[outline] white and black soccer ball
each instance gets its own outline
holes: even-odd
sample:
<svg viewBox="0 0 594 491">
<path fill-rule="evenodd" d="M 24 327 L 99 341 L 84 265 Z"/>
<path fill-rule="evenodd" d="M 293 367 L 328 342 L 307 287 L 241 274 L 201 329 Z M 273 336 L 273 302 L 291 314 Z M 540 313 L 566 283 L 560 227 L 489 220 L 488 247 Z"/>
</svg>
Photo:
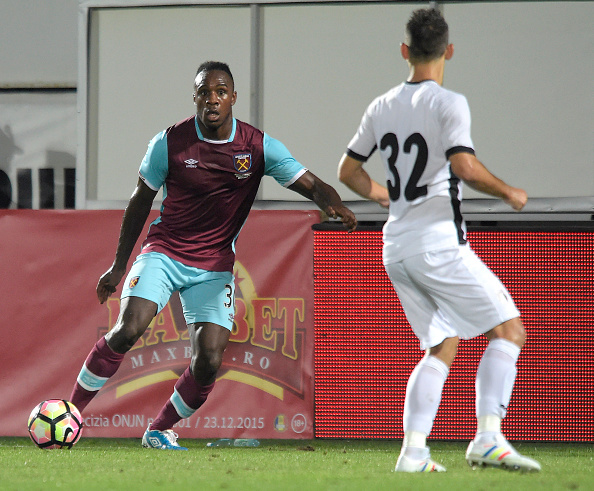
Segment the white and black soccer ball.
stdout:
<svg viewBox="0 0 594 491">
<path fill-rule="evenodd" d="M 74 404 L 68 401 L 60 399 L 51 399 L 39 403 L 32 411 L 28 420 L 28 429 L 30 437 L 37 446 L 42 449 L 71 448 L 81 438 L 83 425 L 81 414 Z"/>
</svg>

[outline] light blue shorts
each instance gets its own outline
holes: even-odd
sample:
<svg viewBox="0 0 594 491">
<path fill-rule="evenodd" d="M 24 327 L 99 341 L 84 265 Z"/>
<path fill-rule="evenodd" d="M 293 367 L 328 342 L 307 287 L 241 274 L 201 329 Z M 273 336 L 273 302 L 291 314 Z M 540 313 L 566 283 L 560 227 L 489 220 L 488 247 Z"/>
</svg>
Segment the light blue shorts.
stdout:
<svg viewBox="0 0 594 491">
<path fill-rule="evenodd" d="M 187 324 L 206 322 L 214 323 L 232 331 L 233 326 L 235 307 L 235 300 L 234 275 L 229 272 L 212 272 L 188 266 L 170 258 L 164 254 L 156 252 L 149 252 L 138 256 L 133 264 L 124 284 L 121 298 L 133 296 L 143 298 L 157 303 L 157 313 L 164 309 L 174 291 L 179 291 L 184 316 Z"/>
</svg>

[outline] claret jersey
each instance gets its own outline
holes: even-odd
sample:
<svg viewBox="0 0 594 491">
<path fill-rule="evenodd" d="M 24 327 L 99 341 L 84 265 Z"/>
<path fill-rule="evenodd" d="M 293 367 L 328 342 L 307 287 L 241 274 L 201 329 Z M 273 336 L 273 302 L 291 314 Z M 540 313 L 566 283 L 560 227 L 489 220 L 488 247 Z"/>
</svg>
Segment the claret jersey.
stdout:
<svg viewBox="0 0 594 491">
<path fill-rule="evenodd" d="M 163 200 L 160 217 L 151 224 L 147 237 L 142 246 L 142 252 L 161 252 L 187 265 L 210 271 L 232 271 L 235 258 L 235 241 L 249 213 L 263 176 L 268 174 L 285 187 L 295 182 L 307 170 L 294 159 L 283 144 L 250 125 L 234 119 L 230 139 L 223 141 L 206 140 L 201 133 L 195 116 L 175 124 L 154 137 L 141 164 L 139 173 L 144 182 L 155 191 L 163 185 Z"/>
<path fill-rule="evenodd" d="M 379 149 L 384 166 L 390 198 L 389 217 L 383 229 L 384 241 L 383 260 L 386 265 L 420 253 L 456 247 L 466 243 L 466 230 L 460 210 L 462 195 L 462 183 L 451 171 L 448 160 L 451 155 L 460 152 L 474 153 L 470 132 L 470 112 L 466 98 L 462 95 L 445 89 L 433 80 L 417 83 L 402 83 L 374 100 L 367 108 L 357 132 L 348 145 L 347 154 L 356 159 L 365 162 L 375 150 Z"/>
</svg>

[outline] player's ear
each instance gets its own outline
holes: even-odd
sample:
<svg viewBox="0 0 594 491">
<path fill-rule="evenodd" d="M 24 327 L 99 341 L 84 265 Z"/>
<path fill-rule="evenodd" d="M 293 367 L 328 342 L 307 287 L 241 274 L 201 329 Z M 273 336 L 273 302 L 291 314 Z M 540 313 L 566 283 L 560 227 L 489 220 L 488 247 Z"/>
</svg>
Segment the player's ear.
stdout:
<svg viewBox="0 0 594 491">
<path fill-rule="evenodd" d="M 450 43 L 450 44 L 447 45 L 445 53 L 445 59 L 447 60 L 451 59 L 454 53 L 454 45 Z"/>
<path fill-rule="evenodd" d="M 235 91 L 234 90 L 231 102 L 232 107 L 236 102 L 237 98 L 237 92 Z"/>
<path fill-rule="evenodd" d="M 405 43 L 401 43 L 400 46 L 401 56 L 402 54 L 403 59 L 408 61 L 409 59 L 409 47 Z"/>
</svg>

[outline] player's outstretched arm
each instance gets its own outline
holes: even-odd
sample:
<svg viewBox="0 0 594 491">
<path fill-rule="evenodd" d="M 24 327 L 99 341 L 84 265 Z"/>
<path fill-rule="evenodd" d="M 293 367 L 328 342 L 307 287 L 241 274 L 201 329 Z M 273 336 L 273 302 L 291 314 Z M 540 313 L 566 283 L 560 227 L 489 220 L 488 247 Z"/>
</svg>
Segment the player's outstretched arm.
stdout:
<svg viewBox="0 0 594 491">
<path fill-rule="evenodd" d="M 523 189 L 512 187 L 492 174 L 486 168 L 475 156 L 469 153 L 462 152 L 450 156 L 451 169 L 454 174 L 472 188 L 478 191 L 501 199 L 515 210 L 520 211 L 525 205 L 527 201 L 527 194 Z"/>
<path fill-rule="evenodd" d="M 97 287 L 97 295 L 100 303 L 104 303 L 111 294 L 115 292 L 117 286 L 126 272 L 128 260 L 144 226 L 150 212 L 156 192 L 150 189 L 140 178 L 132 195 L 124 213 L 120 230 L 120 234 L 114 262 L 108 271 L 100 277 Z"/>
<path fill-rule="evenodd" d="M 389 207 L 390 200 L 387 188 L 374 181 L 363 168 L 363 162 L 354 159 L 346 154 L 344 154 L 341 159 L 338 168 L 338 177 L 340 181 L 357 194 L 365 198 L 376 202 L 385 208 Z"/>
<path fill-rule="evenodd" d="M 294 183 L 288 188 L 313 201 L 317 206 L 329 216 L 333 218 L 340 218 L 349 231 L 354 231 L 357 225 L 357 220 L 353 212 L 343 204 L 340 197 L 334 188 L 320 179 L 311 172 L 307 171 Z"/>
</svg>

